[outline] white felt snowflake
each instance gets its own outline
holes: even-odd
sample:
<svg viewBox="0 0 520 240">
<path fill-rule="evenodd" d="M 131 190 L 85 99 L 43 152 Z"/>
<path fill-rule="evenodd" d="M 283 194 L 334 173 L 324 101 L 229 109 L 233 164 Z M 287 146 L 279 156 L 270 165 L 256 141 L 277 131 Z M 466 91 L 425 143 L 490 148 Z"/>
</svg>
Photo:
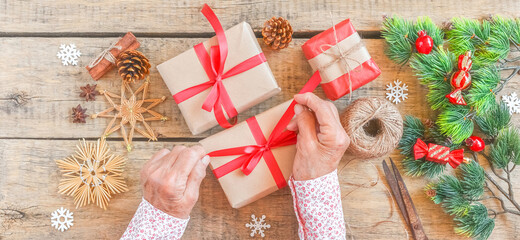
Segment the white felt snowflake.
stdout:
<svg viewBox="0 0 520 240">
<path fill-rule="evenodd" d="M 398 79 L 393 82 L 395 85 L 391 83 L 386 85 L 387 86 L 386 90 L 391 92 L 386 92 L 386 98 L 388 99 L 395 104 L 397 104 L 404 100 L 408 98 L 408 86 L 400 81 L 399 79 Z"/>
<path fill-rule="evenodd" d="M 62 64 L 65 66 L 69 65 L 77 65 L 78 63 L 78 59 L 81 55 L 81 52 L 76 48 L 75 44 L 68 44 L 70 45 L 61 44 L 60 49 L 61 50 L 57 53 L 57 57 L 62 60 Z"/>
<path fill-rule="evenodd" d="M 509 109 L 510 114 L 516 113 L 520 113 L 520 100 L 518 97 L 516 92 L 514 92 L 509 95 L 506 95 L 502 96 L 502 100 L 505 102 Z"/>
<path fill-rule="evenodd" d="M 264 215 L 263 214 L 261 218 L 257 218 L 254 214 L 251 215 L 252 221 L 253 222 L 247 223 L 246 222 L 245 226 L 250 228 L 251 232 L 250 236 L 254 238 L 255 234 L 260 234 L 261 237 L 265 237 L 264 231 L 272 226 L 270 225 L 265 223 L 265 220 L 266 216 Z"/>
<path fill-rule="evenodd" d="M 52 226 L 62 232 L 69 229 L 73 224 L 73 213 L 69 211 L 69 210 L 62 207 L 58 209 L 52 213 L 51 220 Z"/>
</svg>

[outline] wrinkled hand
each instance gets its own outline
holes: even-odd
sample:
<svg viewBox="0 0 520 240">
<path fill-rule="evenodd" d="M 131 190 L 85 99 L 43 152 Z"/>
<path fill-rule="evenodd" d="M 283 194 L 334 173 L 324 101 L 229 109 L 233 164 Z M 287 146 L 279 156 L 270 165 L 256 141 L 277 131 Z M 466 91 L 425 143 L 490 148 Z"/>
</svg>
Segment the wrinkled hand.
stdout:
<svg viewBox="0 0 520 240">
<path fill-rule="evenodd" d="M 330 102 L 323 100 L 311 93 L 297 94 L 294 98 L 297 103 L 294 108 L 296 116 L 288 125 L 287 129 L 293 131 L 298 131 L 297 142 L 296 146 L 297 150 L 293 167 L 293 178 L 298 181 L 314 179 L 330 173 L 336 169 L 340 161 L 350 142 L 350 138 L 346 133 L 340 122 L 338 112 L 335 106 Z"/>
<path fill-rule="evenodd" d="M 183 219 L 187 219 L 199 196 L 199 187 L 206 174 L 206 169 L 210 160 L 201 146 L 195 146 L 188 148 L 184 146 L 175 146 L 171 151 L 167 149 L 163 149 L 158 152 L 146 163 L 141 171 L 141 182 L 143 189 L 144 199 L 160 210 L 172 216 Z"/>
</svg>

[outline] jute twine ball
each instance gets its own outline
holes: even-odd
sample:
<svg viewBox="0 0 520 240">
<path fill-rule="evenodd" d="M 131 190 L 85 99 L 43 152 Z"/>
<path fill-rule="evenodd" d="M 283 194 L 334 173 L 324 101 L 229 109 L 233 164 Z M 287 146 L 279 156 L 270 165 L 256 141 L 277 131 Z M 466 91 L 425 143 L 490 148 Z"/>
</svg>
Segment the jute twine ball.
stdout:
<svg viewBox="0 0 520 240">
<path fill-rule="evenodd" d="M 341 123 L 350 138 L 351 142 L 347 152 L 361 158 L 372 158 L 384 156 L 394 150 L 397 146 L 403 133 L 403 122 L 402 117 L 398 109 L 391 103 L 383 98 L 371 97 L 355 100 L 340 116 Z"/>
</svg>

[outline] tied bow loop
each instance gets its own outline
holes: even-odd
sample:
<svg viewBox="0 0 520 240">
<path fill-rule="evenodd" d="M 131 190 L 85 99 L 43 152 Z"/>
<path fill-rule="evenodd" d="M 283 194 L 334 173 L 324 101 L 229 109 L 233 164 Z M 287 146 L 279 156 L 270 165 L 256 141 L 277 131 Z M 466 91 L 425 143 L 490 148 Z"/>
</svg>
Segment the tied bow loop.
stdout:
<svg viewBox="0 0 520 240">
<path fill-rule="evenodd" d="M 209 88 L 211 89 L 201 108 L 209 112 L 213 111 L 216 119 L 221 127 L 228 128 L 236 124 L 238 113 L 233 104 L 230 97 L 221 81 L 223 80 L 251 69 L 267 61 L 263 53 L 258 54 L 240 63 L 227 71 L 224 71 L 224 68 L 228 54 L 228 43 L 223 28 L 216 15 L 207 4 L 205 4 L 201 11 L 213 28 L 216 34 L 218 44 L 210 47 L 209 55 L 202 43 L 195 45 L 194 50 L 208 78 L 208 81 L 186 89 L 173 95 L 174 100 L 178 104 L 200 93 Z M 226 114 L 230 121 L 226 119 Z"/>
<path fill-rule="evenodd" d="M 283 188 L 287 184 L 280 168 L 272 152 L 273 149 L 296 144 L 297 140 L 297 133 L 285 129 L 295 114 L 294 109 L 296 102 L 293 100 L 276 125 L 267 139 L 265 137 L 256 118 L 252 117 L 246 120 L 246 122 L 257 144 L 230 148 L 213 151 L 207 154 L 211 157 L 238 156 L 234 159 L 220 166 L 213 169 L 214 175 L 218 178 L 222 177 L 231 172 L 240 168 L 245 175 L 249 175 L 254 169 L 262 158 L 263 158 L 276 183 L 278 188 Z M 317 70 L 299 93 L 311 92 L 318 86 L 321 81 L 319 73 Z"/>
</svg>

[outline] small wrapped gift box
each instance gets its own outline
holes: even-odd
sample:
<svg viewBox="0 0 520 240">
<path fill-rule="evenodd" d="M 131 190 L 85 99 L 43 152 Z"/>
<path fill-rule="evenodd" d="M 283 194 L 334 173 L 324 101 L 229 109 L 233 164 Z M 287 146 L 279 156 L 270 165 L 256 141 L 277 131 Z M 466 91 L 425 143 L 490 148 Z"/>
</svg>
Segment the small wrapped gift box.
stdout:
<svg viewBox="0 0 520 240">
<path fill-rule="evenodd" d="M 331 100 L 335 100 L 368 83 L 378 77 L 381 72 L 379 68 L 373 60 L 365 47 L 362 43 L 359 35 L 348 18 L 332 27 L 310 39 L 302 45 L 302 49 L 309 63 L 314 71 L 319 71 L 321 75 L 322 81 L 321 85 L 327 97 Z"/>
<path fill-rule="evenodd" d="M 285 129 L 293 117 L 295 101 L 288 101 L 253 117 L 230 128 L 200 141 L 200 143 L 208 153 L 211 158 L 210 166 L 221 185 L 232 207 L 239 208 L 257 200 L 287 185 L 287 181 L 292 173 L 292 167 L 296 151 L 296 133 Z M 300 93 L 312 92 L 321 80 L 316 72 Z"/>
<path fill-rule="evenodd" d="M 225 193 L 228 200 L 233 208 L 239 208 L 266 196 L 275 191 L 279 188 L 269 168 L 278 168 L 282 176 L 281 181 L 285 183 L 292 173 L 292 166 L 296 150 L 295 145 L 290 145 L 277 148 L 271 150 L 275 160 L 274 162 L 269 162 L 271 166 L 269 166 L 263 156 L 253 171 L 248 175 L 244 174 L 239 167 L 223 176 L 215 170 L 238 157 L 236 155 L 216 157 L 211 157 L 210 167 L 212 168 Z M 274 128 L 278 120 L 287 109 L 291 101 L 288 101 L 264 112 L 244 122 L 242 122 L 231 128 L 211 136 L 199 142 L 207 152 L 247 145 L 253 145 L 257 144 L 255 137 L 250 128 L 256 125 L 260 128 L 264 138 L 267 139 Z M 281 184 L 280 188 L 286 186 Z M 256 120 L 256 124 L 251 122 Z"/>
<path fill-rule="evenodd" d="M 277 94 L 280 90 L 268 65 L 250 25 L 243 22 L 229 29 L 224 32 L 213 13 L 206 4 L 202 11 L 205 16 L 213 16 L 208 19 L 218 35 L 200 44 L 157 66 L 159 72 L 176 101 L 189 128 L 194 135 L 199 134 L 219 124 L 225 128 L 233 126 L 236 121 L 236 115 Z M 231 118 L 231 123 L 227 122 Z"/>
</svg>

